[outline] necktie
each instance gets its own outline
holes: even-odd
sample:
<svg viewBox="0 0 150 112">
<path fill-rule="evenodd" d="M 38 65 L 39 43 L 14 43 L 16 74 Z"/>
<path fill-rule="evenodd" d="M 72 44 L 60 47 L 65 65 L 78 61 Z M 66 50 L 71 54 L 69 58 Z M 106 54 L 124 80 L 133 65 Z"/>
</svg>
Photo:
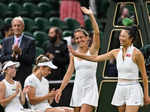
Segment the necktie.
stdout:
<svg viewBox="0 0 150 112">
<path fill-rule="evenodd" d="M 19 43 L 20 39 L 18 38 L 17 38 L 16 39 L 15 45 L 18 45 L 19 47 Z"/>
</svg>

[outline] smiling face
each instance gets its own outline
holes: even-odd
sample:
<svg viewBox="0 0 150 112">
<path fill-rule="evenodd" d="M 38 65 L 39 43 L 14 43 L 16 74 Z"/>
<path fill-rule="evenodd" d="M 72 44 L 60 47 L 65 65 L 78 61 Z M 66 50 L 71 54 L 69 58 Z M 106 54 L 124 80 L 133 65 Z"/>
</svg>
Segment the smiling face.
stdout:
<svg viewBox="0 0 150 112">
<path fill-rule="evenodd" d="M 74 37 L 75 41 L 79 46 L 80 47 L 88 46 L 89 42 L 89 37 L 85 35 L 82 31 L 79 31 L 74 33 Z"/>
<path fill-rule="evenodd" d="M 132 40 L 133 40 L 129 35 L 127 30 L 122 30 L 120 33 L 119 39 L 120 41 L 120 45 L 124 47 L 127 47 L 131 45 L 132 44 Z"/>
<path fill-rule="evenodd" d="M 42 66 L 41 68 L 40 66 L 41 73 L 43 77 L 45 77 L 49 75 L 50 73 L 51 75 L 51 68 L 50 68 L 46 66 Z"/>
<path fill-rule="evenodd" d="M 13 65 L 8 67 L 7 68 L 5 71 L 6 75 L 8 75 L 13 78 L 16 76 L 16 67 L 17 66 Z"/>
<path fill-rule="evenodd" d="M 17 37 L 21 36 L 22 33 L 24 29 L 24 25 L 22 21 L 18 19 L 14 19 L 12 22 L 12 28 L 15 36 L 16 34 Z"/>
</svg>

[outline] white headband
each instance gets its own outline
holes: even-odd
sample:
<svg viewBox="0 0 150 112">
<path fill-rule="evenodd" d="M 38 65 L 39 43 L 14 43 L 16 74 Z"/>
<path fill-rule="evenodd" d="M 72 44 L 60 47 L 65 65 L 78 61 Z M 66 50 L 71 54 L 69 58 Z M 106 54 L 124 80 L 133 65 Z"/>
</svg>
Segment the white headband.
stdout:
<svg viewBox="0 0 150 112">
<path fill-rule="evenodd" d="M 7 62 L 6 63 L 3 67 L 2 69 L 3 71 L 7 69 L 6 68 L 11 66 L 14 65 L 17 67 L 21 66 L 20 65 L 20 63 L 18 62 L 9 61 Z"/>
<path fill-rule="evenodd" d="M 52 69 L 57 69 L 57 65 L 56 67 L 52 62 L 53 61 L 50 61 L 46 62 L 38 63 L 37 66 L 47 66 L 51 68 Z"/>
</svg>

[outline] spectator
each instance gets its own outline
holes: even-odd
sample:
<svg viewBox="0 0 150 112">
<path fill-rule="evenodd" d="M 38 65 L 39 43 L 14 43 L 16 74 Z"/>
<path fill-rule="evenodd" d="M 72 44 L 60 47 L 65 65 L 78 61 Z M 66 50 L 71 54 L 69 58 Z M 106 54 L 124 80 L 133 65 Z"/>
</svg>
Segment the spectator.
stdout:
<svg viewBox="0 0 150 112">
<path fill-rule="evenodd" d="M 52 61 L 49 61 L 49 58 L 43 55 L 40 55 L 36 60 L 36 64 L 34 68 L 33 67 L 33 72 L 30 76 L 29 75 L 25 81 L 25 87 L 29 87 L 31 88 L 28 92 L 27 94 L 29 103 L 32 109 L 37 110 L 39 110 L 43 112 L 73 112 L 73 109 L 66 107 L 52 107 L 50 104 L 52 103 L 56 93 L 56 91 L 54 90 L 49 91 L 49 82 L 44 78 L 49 74 L 51 74 L 51 70 L 58 68 L 54 65 L 53 65 Z"/>
<path fill-rule="evenodd" d="M 121 7 L 120 10 L 120 15 L 117 21 L 117 25 L 123 25 L 122 22 L 122 21 L 124 18 L 128 18 L 129 16 L 129 12 L 128 8 L 124 7 Z"/>
<path fill-rule="evenodd" d="M 69 54 L 67 46 L 67 41 L 62 39 L 62 31 L 57 27 L 53 27 L 49 29 L 49 33 L 48 34 L 49 38 L 49 42 L 45 47 L 45 52 L 46 54 L 49 58 L 54 64 L 55 65 L 58 67 L 56 70 L 52 70 L 52 75 L 47 77 L 48 80 L 62 80 L 66 71 L 66 66 L 68 65 L 69 61 Z"/>
<path fill-rule="evenodd" d="M 11 23 L 14 34 L 14 35 L 9 38 L 6 38 L 2 43 L 3 48 L 2 49 L 2 53 L 0 57 L 0 61 L 2 62 L 10 60 L 15 61 L 16 61 L 20 62 L 20 66 L 16 74 L 15 80 L 20 81 L 22 86 L 23 86 L 25 78 L 31 73 L 32 69 L 32 64 L 34 63 L 35 55 L 35 43 L 33 38 L 23 34 L 24 26 L 24 22 L 22 18 L 23 17 L 15 17 L 12 21 Z"/>
<path fill-rule="evenodd" d="M 2 37 L 2 39 L 4 39 L 13 35 L 13 33 L 12 28 L 10 24 L 6 24 L 6 22 L 2 27 L 0 31 L 1 31 Z M 1 46 L 2 42 L 1 40 L 0 45 L 0 52 L 1 54 L 2 44 Z"/>
<path fill-rule="evenodd" d="M 8 24 L 5 23 L 3 27 L 1 29 L 1 33 L 3 38 L 5 38 L 9 37 L 13 35 L 13 31 L 11 26 L 12 25 Z"/>
<path fill-rule="evenodd" d="M 5 25 L 1 28 L 2 40 L 3 38 L 4 39 L 13 35 L 13 33 L 12 28 L 10 24 L 3 24 Z M 2 48 L 2 42 L 3 40 L 0 42 L 0 54 L 1 56 Z M 1 72 L 0 75 L 0 81 L 4 79 L 4 76 Z M 2 63 L 0 63 L 0 73 L 2 69 Z"/>
<path fill-rule="evenodd" d="M 60 7 L 60 19 L 63 20 L 65 20 L 63 19 L 70 17 L 68 18 L 72 18 L 76 20 L 80 23 L 81 26 L 84 26 L 84 17 L 82 13 L 80 8 L 80 4 L 79 0 L 61 0 Z"/>
</svg>

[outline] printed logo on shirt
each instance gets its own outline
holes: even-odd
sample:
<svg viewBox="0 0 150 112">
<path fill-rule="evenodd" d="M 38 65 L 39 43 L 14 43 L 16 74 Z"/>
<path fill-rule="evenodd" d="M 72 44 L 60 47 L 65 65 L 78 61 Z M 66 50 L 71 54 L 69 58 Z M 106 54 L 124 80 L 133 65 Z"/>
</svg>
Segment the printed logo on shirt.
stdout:
<svg viewBox="0 0 150 112">
<path fill-rule="evenodd" d="M 131 57 L 131 54 L 126 54 L 126 57 Z"/>
</svg>

